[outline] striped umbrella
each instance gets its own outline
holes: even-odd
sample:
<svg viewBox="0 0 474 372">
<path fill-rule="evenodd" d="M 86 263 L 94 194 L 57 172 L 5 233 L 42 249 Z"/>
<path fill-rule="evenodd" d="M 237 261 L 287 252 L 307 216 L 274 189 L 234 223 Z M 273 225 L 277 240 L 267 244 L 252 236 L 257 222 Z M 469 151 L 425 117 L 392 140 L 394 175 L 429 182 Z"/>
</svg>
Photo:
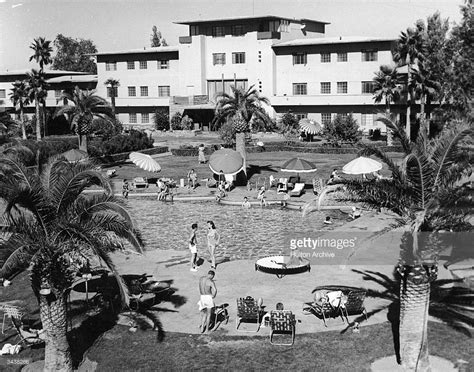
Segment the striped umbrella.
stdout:
<svg viewBox="0 0 474 372">
<path fill-rule="evenodd" d="M 243 168 L 243 160 L 242 156 L 238 152 L 231 149 L 223 149 L 216 151 L 210 156 L 209 161 L 209 166 L 212 172 L 216 174 L 234 175 L 240 172 Z"/>
<path fill-rule="evenodd" d="M 299 181 L 299 173 L 307 173 L 314 172 L 317 170 L 316 166 L 312 163 L 306 160 L 298 158 L 294 158 L 285 162 L 282 167 L 281 171 L 284 172 L 293 172 L 297 173 L 297 177 Z"/>
<path fill-rule="evenodd" d="M 135 152 L 133 152 L 129 154 L 129 159 L 136 165 L 140 168 L 147 171 L 152 172 L 160 172 L 161 170 L 161 166 L 150 156 L 146 154 Z"/>
<path fill-rule="evenodd" d="M 317 134 L 321 132 L 322 128 L 320 124 L 314 121 L 307 118 L 304 118 L 299 121 L 299 126 L 300 130 L 308 134 L 313 135 Z"/>
</svg>

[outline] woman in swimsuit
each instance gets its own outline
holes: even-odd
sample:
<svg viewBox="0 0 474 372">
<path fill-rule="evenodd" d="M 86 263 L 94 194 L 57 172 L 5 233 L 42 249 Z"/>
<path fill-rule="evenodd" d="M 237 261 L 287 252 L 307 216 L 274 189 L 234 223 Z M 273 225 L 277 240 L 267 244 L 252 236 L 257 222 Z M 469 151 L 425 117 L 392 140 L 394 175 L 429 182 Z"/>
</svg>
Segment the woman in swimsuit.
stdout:
<svg viewBox="0 0 474 372">
<path fill-rule="evenodd" d="M 211 268 L 214 269 L 216 268 L 215 255 L 215 250 L 220 240 L 220 236 L 217 232 L 215 225 L 213 221 L 207 221 L 208 227 L 208 232 L 207 236 L 208 244 L 208 248 L 210 256 L 211 262 Z"/>
</svg>

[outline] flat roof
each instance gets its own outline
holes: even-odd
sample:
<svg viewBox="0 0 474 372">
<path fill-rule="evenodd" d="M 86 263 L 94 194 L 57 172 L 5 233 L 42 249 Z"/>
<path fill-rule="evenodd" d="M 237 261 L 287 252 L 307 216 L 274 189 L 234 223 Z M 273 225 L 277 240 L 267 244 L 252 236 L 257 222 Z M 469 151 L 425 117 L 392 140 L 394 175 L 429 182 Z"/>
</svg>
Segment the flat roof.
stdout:
<svg viewBox="0 0 474 372">
<path fill-rule="evenodd" d="M 331 24 L 328 22 L 315 20 L 304 18 L 294 18 L 286 17 L 271 15 L 265 15 L 261 16 L 246 16 L 227 18 L 210 19 L 202 20 L 180 21 L 172 22 L 176 24 L 190 25 L 194 25 L 204 23 L 227 22 L 232 21 L 255 20 L 260 19 L 264 19 L 285 20 L 299 23 L 312 22 L 326 24 Z"/>
<path fill-rule="evenodd" d="M 276 43 L 272 45 L 273 48 L 280 47 L 296 46 L 313 45 L 320 45 L 337 44 L 352 43 L 373 42 L 396 41 L 398 38 L 378 37 L 371 37 L 349 36 L 344 36 L 340 37 L 336 37 L 326 38 L 327 37 L 319 38 L 298 39 Z"/>
<path fill-rule="evenodd" d="M 100 52 L 92 54 L 90 55 L 105 55 L 126 54 L 146 54 L 150 53 L 171 52 L 178 52 L 179 50 L 177 46 L 164 46 L 160 47 L 153 47 L 138 49 L 133 49 L 117 51 Z"/>
<path fill-rule="evenodd" d="M 81 75 L 87 74 L 89 73 L 85 72 L 67 71 L 63 70 L 44 70 L 45 75 L 56 74 L 60 74 L 77 75 Z M 27 69 L 11 70 L 4 71 L 0 71 L 0 75 L 4 76 L 13 75 L 25 75 L 30 72 L 31 72 L 31 68 Z"/>
<path fill-rule="evenodd" d="M 65 82 L 71 83 L 92 82 L 97 82 L 99 76 L 95 75 L 82 75 L 78 76 L 72 75 L 65 75 L 63 76 L 62 76 L 51 78 L 46 81 L 49 83 L 67 83 Z"/>
</svg>

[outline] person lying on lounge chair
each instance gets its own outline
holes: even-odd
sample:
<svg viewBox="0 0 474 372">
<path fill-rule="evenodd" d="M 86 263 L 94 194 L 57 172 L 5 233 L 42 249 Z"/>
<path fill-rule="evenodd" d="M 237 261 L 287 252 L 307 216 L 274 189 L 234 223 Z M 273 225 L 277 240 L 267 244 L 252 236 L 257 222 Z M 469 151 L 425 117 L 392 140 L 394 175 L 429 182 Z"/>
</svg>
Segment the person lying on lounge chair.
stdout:
<svg viewBox="0 0 474 372">
<path fill-rule="evenodd" d="M 352 207 L 352 212 L 349 216 L 354 220 L 360 217 L 361 217 L 361 210 L 357 207 L 353 206 L 355 207 Z"/>
</svg>

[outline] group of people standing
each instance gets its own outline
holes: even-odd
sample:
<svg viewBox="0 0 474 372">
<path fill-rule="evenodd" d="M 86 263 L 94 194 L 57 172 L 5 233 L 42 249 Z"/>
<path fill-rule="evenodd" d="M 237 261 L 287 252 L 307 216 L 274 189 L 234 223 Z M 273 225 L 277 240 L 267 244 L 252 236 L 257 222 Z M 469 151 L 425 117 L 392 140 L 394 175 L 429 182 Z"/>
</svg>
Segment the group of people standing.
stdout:
<svg viewBox="0 0 474 372">
<path fill-rule="evenodd" d="M 211 269 L 216 269 L 216 264 L 215 253 L 216 249 L 220 242 L 220 236 L 213 221 L 207 221 L 207 227 L 208 229 L 206 237 L 207 237 L 207 244 L 208 252 L 210 257 L 211 265 Z M 194 223 L 191 227 L 192 231 L 188 241 L 191 254 L 191 267 L 190 271 L 197 271 L 197 258 L 198 260 L 197 243 L 198 243 L 197 238 L 198 224 Z"/>
</svg>

